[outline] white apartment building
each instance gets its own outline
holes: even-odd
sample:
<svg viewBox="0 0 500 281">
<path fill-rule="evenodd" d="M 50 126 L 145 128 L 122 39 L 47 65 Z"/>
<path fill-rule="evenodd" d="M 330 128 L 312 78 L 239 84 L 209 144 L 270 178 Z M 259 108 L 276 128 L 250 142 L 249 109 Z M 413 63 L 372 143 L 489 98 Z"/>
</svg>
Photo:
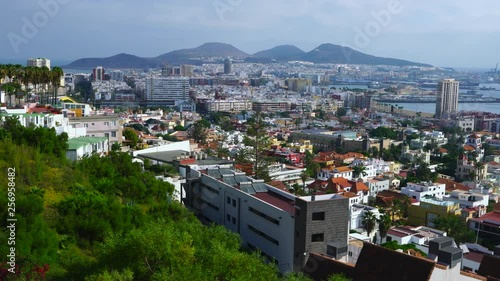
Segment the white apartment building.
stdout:
<svg viewBox="0 0 500 281">
<path fill-rule="evenodd" d="M 27 66 L 40 67 L 46 67 L 49 69 L 51 69 L 51 62 L 49 59 L 43 58 L 31 58 L 27 60 Z"/>
<path fill-rule="evenodd" d="M 205 104 L 205 109 L 209 112 L 239 112 L 244 110 L 247 111 L 251 111 L 252 109 L 252 101 L 246 101 L 240 100 L 242 101 L 234 100 L 213 100 L 211 101 L 207 101 Z"/>
<path fill-rule="evenodd" d="M 481 206 L 488 206 L 489 202 L 489 194 L 482 194 L 464 191 L 465 190 L 454 190 L 448 195 L 443 198 L 443 200 L 448 201 L 454 202 L 459 204 L 461 208 L 469 208 Z"/>
<path fill-rule="evenodd" d="M 317 177 L 320 180 L 327 180 L 330 178 L 344 178 L 348 180 L 352 180 L 353 178 L 353 169 L 348 166 L 339 166 L 341 167 L 336 167 L 332 169 L 329 169 L 325 168 L 319 171 Z"/>
<path fill-rule="evenodd" d="M 281 181 L 286 184 L 293 185 L 294 183 L 298 183 L 302 184 L 301 179 L 301 175 L 305 168 L 299 168 L 291 166 L 288 166 L 284 164 L 275 164 L 269 166 L 269 176 L 270 176 L 272 180 L 276 180 Z"/>
<path fill-rule="evenodd" d="M 185 101 L 189 100 L 189 92 L 190 88 L 189 83 L 189 78 L 183 77 L 169 77 L 165 78 L 146 78 L 146 100 L 153 102 L 161 102 L 168 106 L 175 106 L 177 101 Z"/>
<path fill-rule="evenodd" d="M 436 109 L 435 113 L 437 118 L 442 119 L 449 119 L 455 115 L 458 111 L 458 101 L 459 85 L 459 81 L 452 79 L 444 79 L 438 83 L 437 92 Z"/>
<path fill-rule="evenodd" d="M 411 198 L 413 198 L 419 201 L 425 196 L 429 196 L 437 198 L 443 198 L 445 194 L 446 188 L 445 190 L 446 185 L 444 184 L 428 182 L 422 182 L 420 183 L 408 183 L 406 187 L 401 187 L 401 193 L 406 195 Z"/>
<path fill-rule="evenodd" d="M 375 178 L 371 179 L 368 179 L 365 183 L 368 187 L 370 191 L 370 195 L 371 197 L 375 197 L 377 193 L 378 193 L 385 190 L 389 190 L 390 188 L 390 181 L 389 179 L 379 178 Z"/>
</svg>

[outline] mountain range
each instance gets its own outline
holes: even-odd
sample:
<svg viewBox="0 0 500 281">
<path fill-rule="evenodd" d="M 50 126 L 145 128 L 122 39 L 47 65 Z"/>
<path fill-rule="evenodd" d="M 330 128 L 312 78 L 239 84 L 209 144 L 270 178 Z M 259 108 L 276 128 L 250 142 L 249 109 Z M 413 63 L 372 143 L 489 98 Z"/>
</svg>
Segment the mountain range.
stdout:
<svg viewBox="0 0 500 281">
<path fill-rule="evenodd" d="M 392 58 L 379 57 L 363 53 L 352 49 L 348 47 L 326 43 L 321 45 L 309 52 L 306 52 L 293 45 L 282 45 L 250 55 L 229 44 L 213 42 L 207 43 L 195 48 L 176 50 L 152 58 L 139 57 L 134 55 L 121 53 L 114 56 L 103 58 L 85 58 L 79 59 L 63 67 L 65 68 L 76 69 L 89 69 L 98 66 L 102 66 L 106 68 L 126 69 L 135 68 L 133 69 L 156 68 L 166 63 L 175 65 L 178 64 L 193 64 L 197 65 L 208 62 L 222 62 L 225 58 L 229 57 L 242 60 L 246 62 L 262 62 L 260 63 L 295 61 L 306 61 L 317 63 L 355 64 L 378 65 L 409 66 L 432 66 L 428 64 Z"/>
</svg>

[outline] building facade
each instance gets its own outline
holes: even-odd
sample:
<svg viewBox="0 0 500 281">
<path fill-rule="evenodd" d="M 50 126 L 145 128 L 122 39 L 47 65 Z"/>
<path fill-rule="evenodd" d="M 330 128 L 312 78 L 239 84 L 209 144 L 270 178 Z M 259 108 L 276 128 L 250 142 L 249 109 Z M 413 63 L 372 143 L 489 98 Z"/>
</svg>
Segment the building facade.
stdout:
<svg viewBox="0 0 500 281">
<path fill-rule="evenodd" d="M 189 79 L 182 77 L 169 77 L 167 78 L 150 78 L 146 79 L 146 95 L 145 99 L 149 102 L 160 102 L 164 105 L 174 107 L 178 101 L 185 101 L 189 100 Z"/>
<path fill-rule="evenodd" d="M 443 119 L 449 119 L 455 116 L 458 111 L 458 101 L 459 85 L 459 81 L 452 79 L 445 79 L 438 83 L 437 91 L 436 108 L 435 115 L 436 113 L 436 118 Z"/>
<path fill-rule="evenodd" d="M 46 67 L 49 69 L 51 69 L 51 62 L 49 59 L 43 58 L 32 58 L 27 60 L 27 66 L 40 67 Z"/>
<path fill-rule="evenodd" d="M 276 263 L 280 272 L 284 273 L 304 268 L 309 252 L 321 253 L 336 252 L 339 258 L 347 252 L 349 211 L 347 199 L 336 194 L 299 197 L 246 176 L 242 173 L 237 173 L 229 169 L 209 169 L 198 171 L 189 169 L 186 173 L 187 181 L 185 185 L 186 194 L 185 205 L 196 214 L 205 222 L 222 225 L 241 236 L 245 247 L 252 249 L 259 249 L 264 257 Z"/>
<path fill-rule="evenodd" d="M 69 119 L 70 130 L 75 130 L 81 128 L 86 128 L 88 138 L 89 137 L 104 137 L 108 139 L 110 144 L 117 143 L 121 144 L 123 140 L 122 127 L 122 120 L 117 116 L 90 116 L 86 117 L 73 117 Z"/>
</svg>

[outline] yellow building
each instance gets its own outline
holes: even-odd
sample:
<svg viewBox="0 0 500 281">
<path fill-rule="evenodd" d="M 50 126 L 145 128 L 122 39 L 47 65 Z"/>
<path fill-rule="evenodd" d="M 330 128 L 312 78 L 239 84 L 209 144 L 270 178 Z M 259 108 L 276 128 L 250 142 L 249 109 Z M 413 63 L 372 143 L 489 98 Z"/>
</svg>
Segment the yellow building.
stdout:
<svg viewBox="0 0 500 281">
<path fill-rule="evenodd" d="M 413 205 L 409 206 L 408 211 L 408 224 L 418 226 L 424 225 L 425 226 L 434 227 L 433 220 L 441 216 L 456 215 L 460 215 L 461 211 L 459 204 L 454 202 L 437 200 L 437 199 L 426 198 L 422 198 L 419 205 Z"/>
<path fill-rule="evenodd" d="M 298 142 L 293 145 L 293 147 L 297 152 L 304 153 L 307 151 L 309 151 L 312 155 L 313 153 L 313 145 L 312 145 L 310 140 L 299 140 Z"/>
</svg>

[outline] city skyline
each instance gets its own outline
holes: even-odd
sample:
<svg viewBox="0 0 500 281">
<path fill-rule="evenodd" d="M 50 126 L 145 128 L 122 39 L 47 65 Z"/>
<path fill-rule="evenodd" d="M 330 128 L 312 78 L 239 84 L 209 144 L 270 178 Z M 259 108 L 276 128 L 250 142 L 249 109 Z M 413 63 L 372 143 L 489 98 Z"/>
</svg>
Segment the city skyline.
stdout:
<svg viewBox="0 0 500 281">
<path fill-rule="evenodd" d="M 331 43 L 347 46 L 368 54 L 427 63 L 438 66 L 493 68 L 500 59 L 496 53 L 500 43 L 494 36 L 500 29 L 494 23 L 495 16 L 500 14 L 500 3 L 490 3 L 486 6 L 464 1 L 443 1 L 439 2 L 402 0 L 376 1 L 317 1 L 303 0 L 266 2 L 262 1 L 240 1 L 218 0 L 201 3 L 192 0 L 175 3 L 171 1 L 162 2 L 154 0 L 139 3 L 105 2 L 98 1 L 42 0 L 37 2 L 25 3 L 8 2 L 4 4 L 9 13 L 4 15 L 4 21 L 10 23 L 1 25 L 0 32 L 5 35 L 0 41 L 1 59 L 17 60 L 32 57 L 47 57 L 55 61 L 69 61 L 85 57 L 108 57 L 122 52 L 147 57 L 156 56 L 176 49 L 189 48 L 208 42 L 222 42 L 230 44 L 250 54 L 282 44 L 292 44 L 307 52 L 324 43 Z"/>
</svg>

